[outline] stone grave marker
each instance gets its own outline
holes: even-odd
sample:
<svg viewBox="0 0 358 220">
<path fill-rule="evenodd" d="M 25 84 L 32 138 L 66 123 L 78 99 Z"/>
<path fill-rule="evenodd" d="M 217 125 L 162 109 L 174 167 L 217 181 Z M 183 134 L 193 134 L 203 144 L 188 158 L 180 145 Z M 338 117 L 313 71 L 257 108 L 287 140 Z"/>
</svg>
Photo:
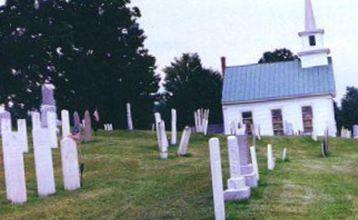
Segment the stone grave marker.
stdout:
<svg viewBox="0 0 358 220">
<path fill-rule="evenodd" d="M 2 142 L 3 158 L 5 179 L 6 191 L 7 198 L 11 203 L 16 204 L 24 204 L 27 200 L 27 196 L 25 175 L 24 158 L 24 149 L 28 149 L 27 142 L 23 138 L 23 133 L 19 132 L 13 132 L 11 126 L 11 119 L 1 119 Z"/>
<path fill-rule="evenodd" d="M 273 145 L 269 144 L 267 146 L 267 158 L 268 170 L 274 170 L 275 166 L 275 158 L 273 156 L 272 146 Z"/>
<path fill-rule="evenodd" d="M 353 128 L 353 137 L 354 139 L 358 139 L 358 125 L 354 125 Z"/>
<path fill-rule="evenodd" d="M 161 147 L 161 140 L 160 136 L 159 123 L 162 121 L 160 113 L 156 112 L 154 115 L 155 121 L 155 128 L 157 136 L 159 150 Z"/>
<path fill-rule="evenodd" d="M 84 117 L 85 123 L 85 141 L 88 142 L 92 140 L 92 134 L 91 119 L 90 114 L 88 110 L 86 110 L 85 113 Z"/>
<path fill-rule="evenodd" d="M 250 148 L 250 152 L 252 163 L 253 168 L 254 172 L 256 174 L 256 178 L 257 180 L 261 179 L 259 177 L 259 169 L 257 159 L 256 151 L 255 146 L 251 146 Z"/>
<path fill-rule="evenodd" d="M 206 135 L 207 133 L 208 126 L 209 120 L 209 109 L 198 109 L 198 110 L 194 112 L 194 113 L 195 131 L 198 133 L 202 133 Z"/>
<path fill-rule="evenodd" d="M 322 145 L 322 155 L 325 157 L 327 157 L 329 153 L 329 132 L 327 128 L 325 131 L 325 134 Z"/>
<path fill-rule="evenodd" d="M 41 89 L 42 95 L 42 103 L 40 109 L 41 113 L 40 118 L 41 116 L 41 123 L 42 127 L 47 127 L 48 118 L 47 113 L 50 112 L 56 113 L 56 102 L 54 98 L 54 92 L 55 88 L 53 84 L 45 83 L 42 87 L 42 91 Z M 57 121 L 57 116 L 55 120 Z"/>
<path fill-rule="evenodd" d="M 187 126 L 186 126 L 183 131 L 180 142 L 179 147 L 177 153 L 178 156 L 184 156 L 188 155 L 188 150 L 189 144 L 191 133 L 191 128 Z"/>
<path fill-rule="evenodd" d="M 62 123 L 62 132 L 63 136 L 61 142 L 61 157 L 63 176 L 64 186 L 65 190 L 69 190 L 70 191 L 78 189 L 81 185 L 80 180 L 80 174 L 78 158 L 77 144 L 73 139 L 69 137 L 71 133 L 70 134 L 70 129 L 69 112 L 66 110 L 62 110 L 61 114 L 62 118 L 61 117 Z"/>
<path fill-rule="evenodd" d="M 282 154 L 282 161 L 287 161 L 287 148 L 284 148 Z"/>
<path fill-rule="evenodd" d="M 133 130 L 133 124 L 131 111 L 131 107 L 130 103 L 128 103 L 126 104 L 127 116 L 127 122 L 128 130 Z"/>
<path fill-rule="evenodd" d="M 246 184 L 245 177 L 241 175 L 241 168 L 238 143 L 236 136 L 229 136 L 228 139 L 228 152 L 230 172 L 230 177 L 228 180 L 228 184 L 227 182 L 228 189 L 224 191 L 224 200 L 227 201 L 244 200 L 249 199 L 251 194 L 251 190 L 250 187 L 246 186 Z"/>
<path fill-rule="evenodd" d="M 55 182 L 53 169 L 52 152 L 51 148 L 52 142 L 50 133 L 51 133 L 49 128 L 42 128 L 37 126 L 40 125 L 40 120 L 39 122 L 40 117 L 39 113 L 32 113 L 33 128 L 32 132 L 33 138 L 34 156 L 37 184 L 37 188 L 39 196 L 44 197 L 56 193 L 55 186 Z"/>
<path fill-rule="evenodd" d="M 246 185 L 250 187 L 257 187 L 258 185 L 258 181 L 255 174 L 253 166 L 251 163 L 250 159 L 250 155 L 248 143 L 248 136 L 246 135 L 237 135 L 238 144 L 239 148 L 239 152 L 241 168 L 241 172 L 244 177 L 245 177 Z"/>
<path fill-rule="evenodd" d="M 1 127 L 1 123 L 2 119 L 9 119 L 11 122 L 11 116 L 10 112 L 6 111 L 4 106 L 2 105 L 0 105 L 0 125 Z M 1 129 L 0 131 L 0 136 L 1 134 Z"/>
<path fill-rule="evenodd" d="M 159 134 L 159 138 L 158 143 L 160 143 L 159 146 L 160 154 L 160 158 L 163 159 L 167 159 L 168 157 L 168 147 L 169 145 L 166 133 L 165 127 L 165 123 L 166 122 L 162 121 L 158 123 Z"/>
<path fill-rule="evenodd" d="M 175 145 L 177 142 L 177 113 L 175 109 L 171 109 L 171 145 Z"/>
<path fill-rule="evenodd" d="M 17 123 L 18 132 L 21 144 L 24 148 L 24 153 L 28 153 L 29 152 L 28 143 L 27 134 L 27 130 L 26 119 L 19 119 L 18 118 Z"/>
<path fill-rule="evenodd" d="M 49 130 L 51 143 L 51 147 L 54 148 L 58 148 L 57 130 L 57 118 L 56 113 L 52 112 L 47 112 L 47 121 L 46 123 Z"/>
<path fill-rule="evenodd" d="M 217 138 L 211 138 L 209 141 L 210 163 L 212 181 L 213 197 L 214 203 L 215 219 L 218 220 L 225 220 L 225 210 L 224 195 L 223 190 L 222 169 L 220 151 L 220 146 L 219 139 Z"/>
</svg>

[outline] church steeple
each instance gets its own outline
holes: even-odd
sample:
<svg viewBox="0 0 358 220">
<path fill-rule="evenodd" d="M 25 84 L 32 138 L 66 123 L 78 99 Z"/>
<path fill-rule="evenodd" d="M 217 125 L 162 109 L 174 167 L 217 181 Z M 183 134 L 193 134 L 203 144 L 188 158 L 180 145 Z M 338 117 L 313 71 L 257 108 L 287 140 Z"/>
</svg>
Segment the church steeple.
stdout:
<svg viewBox="0 0 358 220">
<path fill-rule="evenodd" d="M 305 31 L 298 33 L 301 38 L 303 47 L 302 52 L 297 53 L 301 60 L 302 68 L 307 68 L 311 67 L 318 66 L 328 65 L 328 55 L 331 51 L 329 49 L 324 47 L 324 33 L 325 33 L 323 29 L 319 29 L 317 28 L 311 0 L 305 0 Z"/>
</svg>

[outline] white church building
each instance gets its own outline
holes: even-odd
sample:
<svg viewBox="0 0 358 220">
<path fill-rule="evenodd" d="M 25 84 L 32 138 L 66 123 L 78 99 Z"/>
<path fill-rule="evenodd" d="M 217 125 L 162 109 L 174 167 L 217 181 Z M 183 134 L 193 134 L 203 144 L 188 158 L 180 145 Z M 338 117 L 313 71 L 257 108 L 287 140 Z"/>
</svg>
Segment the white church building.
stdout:
<svg viewBox="0 0 358 220">
<path fill-rule="evenodd" d="M 311 0 L 306 0 L 305 4 L 305 31 L 299 32 L 298 36 L 302 39 L 302 51 L 298 53 L 299 60 L 264 64 L 257 64 L 226 67 L 225 62 L 222 58 L 224 71 L 224 83 L 222 97 L 222 103 L 225 134 L 229 134 L 233 125 L 250 123 L 260 130 L 261 135 L 271 136 L 276 135 L 290 135 L 294 133 L 299 133 L 309 135 L 313 133 L 320 136 L 324 135 L 326 128 L 331 136 L 336 136 L 336 124 L 335 120 L 333 99 L 335 96 L 336 92 L 332 60 L 329 56 L 330 50 L 324 46 L 324 30 L 317 28 L 312 7 Z"/>
</svg>

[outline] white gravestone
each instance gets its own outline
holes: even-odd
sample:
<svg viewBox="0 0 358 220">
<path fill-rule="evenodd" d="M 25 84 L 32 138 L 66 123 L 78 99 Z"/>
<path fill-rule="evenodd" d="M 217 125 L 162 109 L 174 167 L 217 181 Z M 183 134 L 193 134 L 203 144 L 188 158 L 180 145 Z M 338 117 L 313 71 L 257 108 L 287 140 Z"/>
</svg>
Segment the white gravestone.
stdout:
<svg viewBox="0 0 358 220">
<path fill-rule="evenodd" d="M 353 128 L 353 137 L 354 139 L 358 139 L 358 125 L 354 125 Z"/>
<path fill-rule="evenodd" d="M 161 117 L 160 112 L 159 114 L 158 112 L 154 114 L 155 122 L 156 136 L 157 134 L 158 146 L 160 150 L 161 147 L 161 140 L 160 135 L 159 124 L 161 121 Z"/>
<path fill-rule="evenodd" d="M 52 143 L 50 133 L 50 128 L 43 128 L 39 127 L 40 123 L 40 117 L 39 113 L 32 113 L 33 128 L 32 133 L 33 137 L 34 157 L 37 182 L 37 188 L 39 196 L 44 197 L 56 193 L 55 184 L 52 156 L 52 151 L 51 147 Z"/>
<path fill-rule="evenodd" d="M 168 146 L 169 146 L 167 137 L 165 129 L 165 123 L 166 122 L 162 121 L 158 123 L 159 134 L 159 138 L 158 143 L 160 143 L 159 147 L 160 151 L 160 158 L 163 159 L 167 159 L 168 157 Z"/>
<path fill-rule="evenodd" d="M 273 156 L 272 145 L 270 144 L 268 144 L 267 149 L 267 158 L 268 170 L 273 170 L 275 167 L 275 158 Z"/>
<path fill-rule="evenodd" d="M 171 112 L 171 145 L 175 145 L 177 142 L 177 113 L 175 109 L 172 109 Z"/>
<path fill-rule="evenodd" d="M 287 148 L 284 148 L 282 154 L 282 161 L 286 161 L 287 159 Z"/>
<path fill-rule="evenodd" d="M 57 130 L 57 118 L 56 113 L 52 112 L 47 112 L 47 124 L 50 134 L 51 145 L 50 147 L 54 148 L 58 148 Z"/>
<path fill-rule="evenodd" d="M 211 138 L 209 141 L 210 160 L 210 164 L 212 181 L 213 197 L 214 203 L 215 219 L 218 220 L 225 220 L 225 210 L 224 195 L 223 190 L 222 169 L 220 151 L 220 146 L 219 139 L 217 138 Z"/>
<path fill-rule="evenodd" d="M 133 130 L 133 124 L 131 111 L 131 107 L 130 103 L 128 103 L 126 104 L 127 116 L 127 120 L 128 130 Z"/>
<path fill-rule="evenodd" d="M 21 140 L 20 140 L 24 149 L 24 153 L 28 153 L 29 152 L 28 143 L 27 134 L 27 130 L 26 119 L 18 119 L 17 121 L 17 125 L 19 136 Z"/>
<path fill-rule="evenodd" d="M 24 154 L 24 149 L 28 149 L 28 146 L 25 147 L 27 140 L 24 143 L 23 136 L 20 132 L 11 132 L 11 119 L 2 119 L 1 121 L 2 143 L 5 180 L 7 198 L 11 203 L 16 204 L 21 204 L 27 201 L 26 183 L 25 176 L 24 159 L 23 152 Z"/>
<path fill-rule="evenodd" d="M 108 129 L 107 125 L 108 127 L 108 124 L 104 124 L 103 127 L 104 125 L 104 130 L 107 131 Z"/>
<path fill-rule="evenodd" d="M 251 146 L 250 148 L 250 152 L 252 163 L 253 169 L 256 175 L 257 180 L 259 180 L 259 171 L 256 152 L 255 146 Z"/>
<path fill-rule="evenodd" d="M 191 128 L 187 126 L 186 126 L 183 131 L 179 146 L 177 154 L 179 156 L 184 156 L 188 154 L 188 149 L 191 133 Z"/>
<path fill-rule="evenodd" d="M 66 110 L 62 110 L 61 113 L 62 130 L 62 137 L 65 138 L 69 136 L 71 134 L 70 129 L 69 116 L 69 112 Z"/>
<path fill-rule="evenodd" d="M 258 186 L 258 179 L 256 178 L 256 174 L 254 171 L 254 169 L 250 159 L 250 152 L 248 142 L 248 136 L 246 135 L 237 135 L 238 144 L 239 148 L 239 152 L 241 168 L 241 174 L 245 177 L 246 185 L 250 187 L 254 188 Z M 243 126 L 242 130 L 245 131 L 245 126 Z"/>
<path fill-rule="evenodd" d="M 64 188 L 71 191 L 80 188 L 80 174 L 78 158 L 78 154 L 76 142 L 71 138 L 67 137 L 61 140 L 61 153 L 62 167 L 64 184 Z"/>
<path fill-rule="evenodd" d="M 227 182 L 228 189 L 224 191 L 224 197 L 225 201 L 241 200 L 245 200 L 250 198 L 251 191 L 250 187 L 247 186 L 245 181 L 245 177 L 241 175 L 241 168 L 238 143 L 236 136 L 229 136 L 227 142 L 228 140 L 228 152 L 230 172 L 230 177 L 228 180 L 228 184 Z"/>
</svg>

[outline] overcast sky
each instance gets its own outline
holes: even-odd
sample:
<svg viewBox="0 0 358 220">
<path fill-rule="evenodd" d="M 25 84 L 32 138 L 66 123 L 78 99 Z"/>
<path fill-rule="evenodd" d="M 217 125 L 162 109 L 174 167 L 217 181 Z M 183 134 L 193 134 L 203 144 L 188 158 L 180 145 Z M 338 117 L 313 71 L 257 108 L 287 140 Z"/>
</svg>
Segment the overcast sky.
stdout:
<svg viewBox="0 0 358 220">
<path fill-rule="evenodd" d="M 286 47 L 296 53 L 302 48 L 297 33 L 304 30 L 304 0 L 222 0 L 218 1 L 210 0 L 132 0 L 132 4 L 138 6 L 142 12 L 142 17 L 139 21 L 147 36 L 146 46 L 157 59 L 158 71 L 162 70 L 165 66 L 170 64 L 174 57 L 178 57 L 185 52 L 198 52 L 205 66 L 220 70 L 220 56 L 227 56 L 227 65 L 240 65 L 252 63 L 256 63 L 264 51 Z M 338 97 L 341 98 L 347 86 L 358 86 L 358 24 L 358 0 L 312 0 L 317 26 L 326 30 L 325 45 L 331 49 L 334 65 Z"/>
</svg>

